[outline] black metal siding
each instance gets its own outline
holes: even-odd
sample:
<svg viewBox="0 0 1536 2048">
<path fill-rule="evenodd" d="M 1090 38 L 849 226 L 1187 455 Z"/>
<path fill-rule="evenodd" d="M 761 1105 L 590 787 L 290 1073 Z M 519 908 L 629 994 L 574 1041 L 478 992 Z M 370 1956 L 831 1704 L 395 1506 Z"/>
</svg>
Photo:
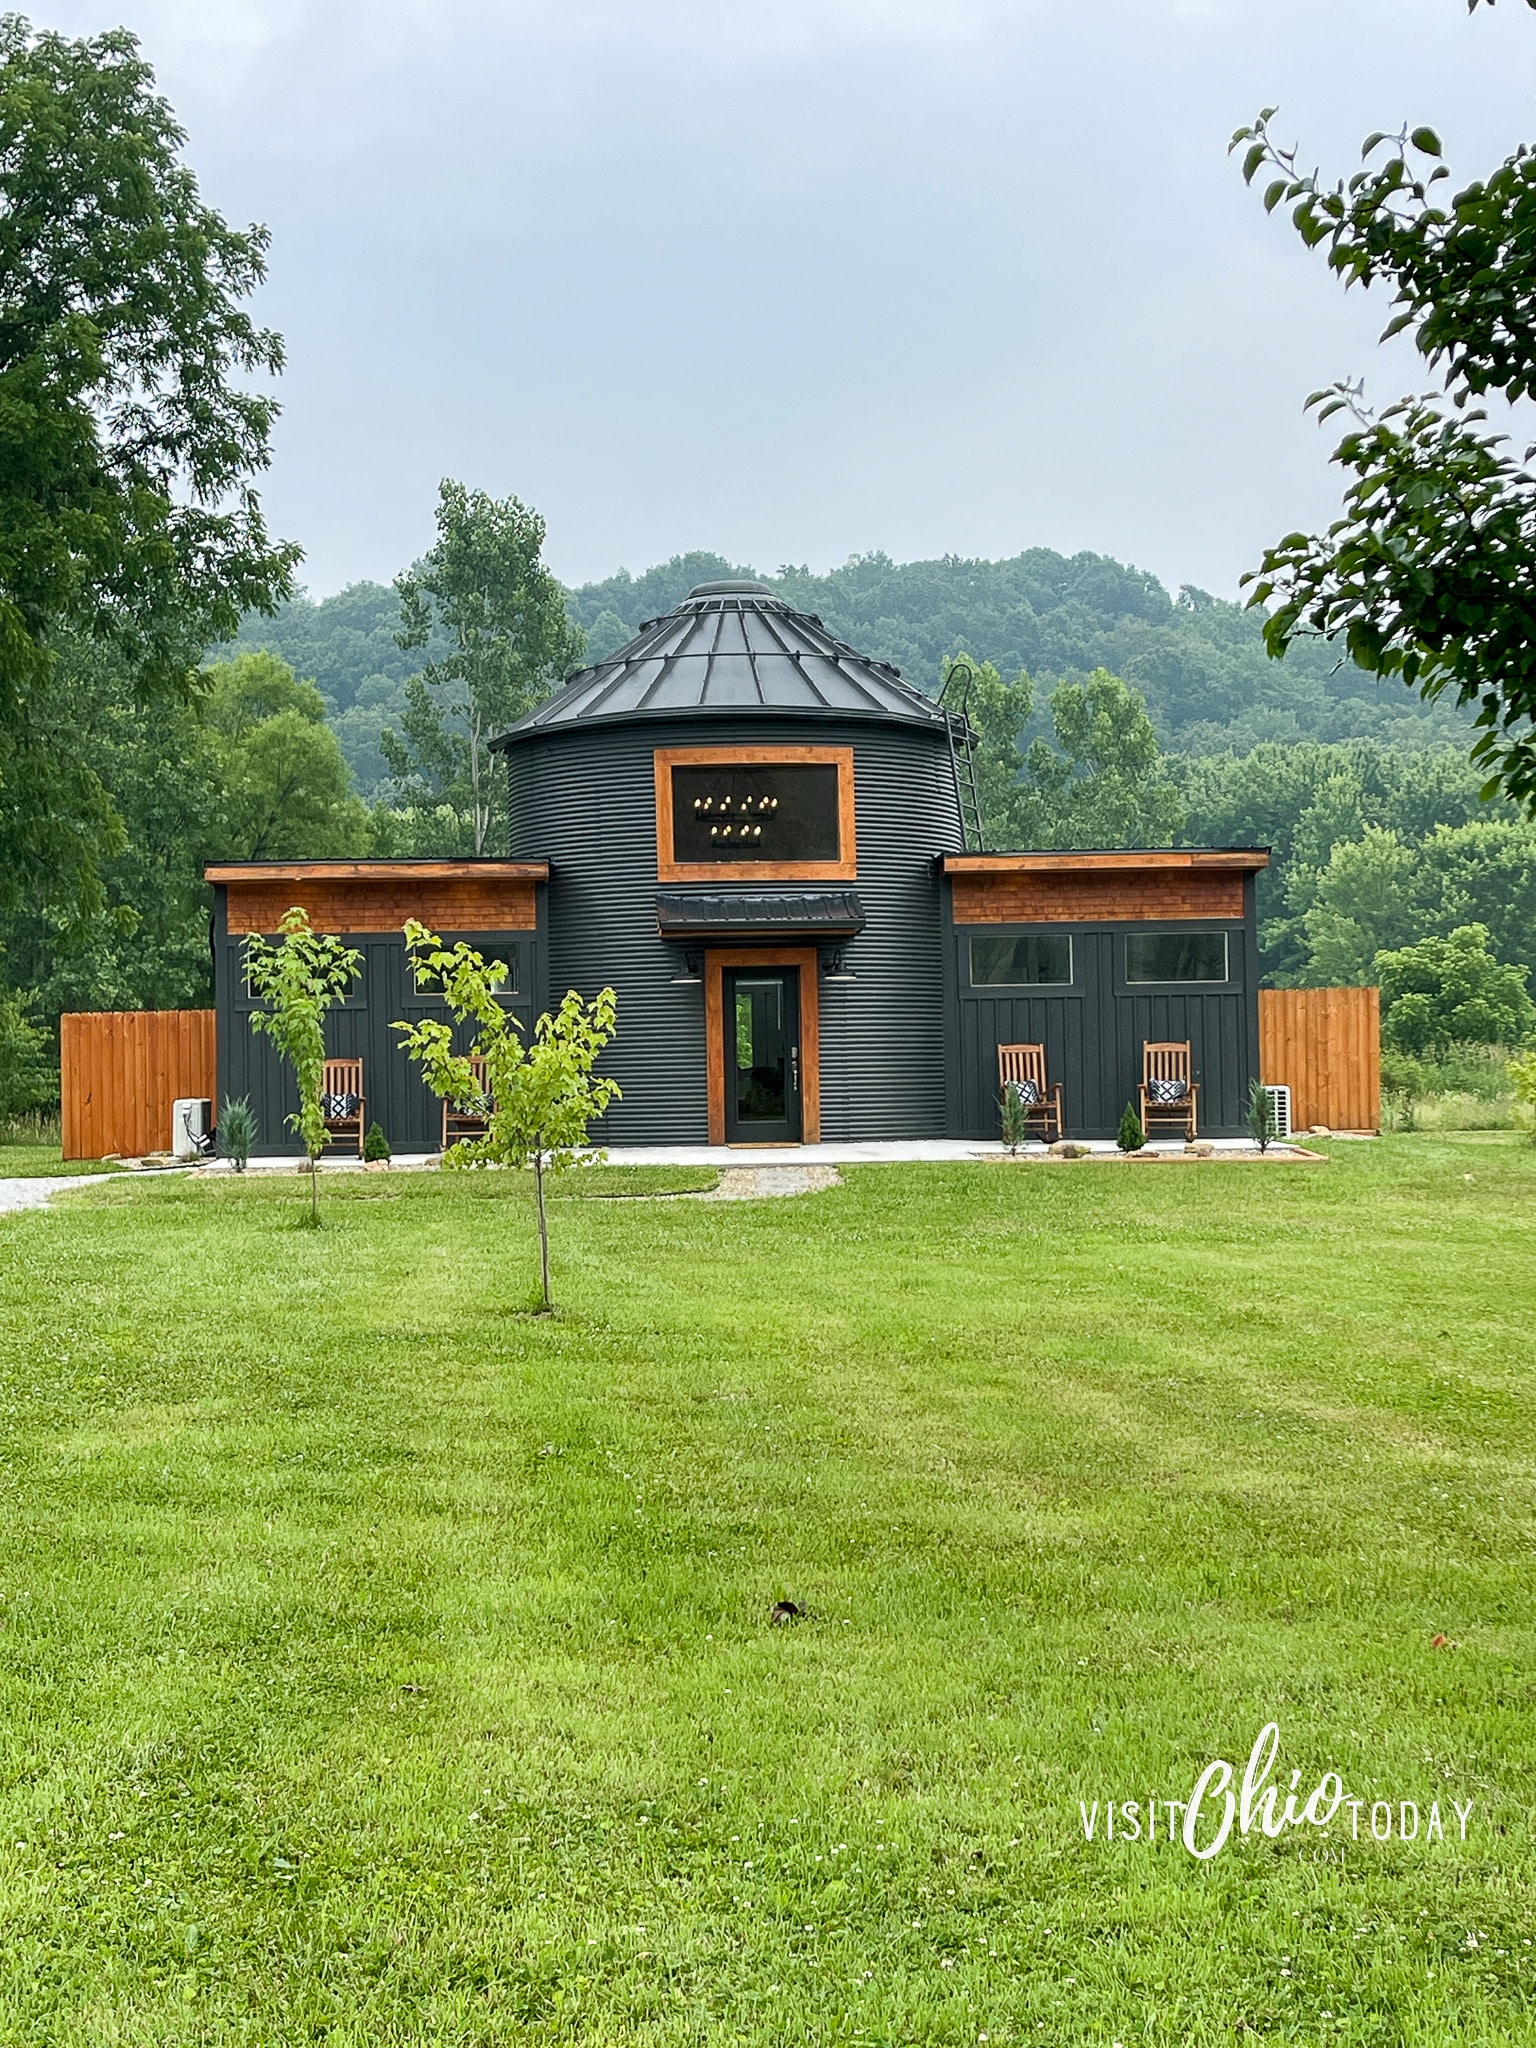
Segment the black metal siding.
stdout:
<svg viewBox="0 0 1536 2048">
<path fill-rule="evenodd" d="M 362 1057 L 368 1122 L 378 1121 L 396 1152 L 435 1151 L 441 1141 L 441 1107 L 400 1047 L 394 1023 L 444 1012 L 415 989 L 407 964 L 403 936 L 372 932 L 340 935 L 364 957 L 363 971 L 349 996 L 326 1016 L 325 1041 L 328 1057 Z M 265 1034 L 258 1036 L 249 1027 L 253 1005 L 244 988 L 243 938 L 228 935 L 225 889 L 219 887 L 214 932 L 219 1098 L 249 1096 L 260 1133 L 253 1153 L 263 1156 L 296 1154 L 301 1146 L 286 1120 L 296 1107 L 295 1078 Z M 517 993 L 509 1007 L 527 1032 L 546 999 L 541 933 L 464 933 L 487 956 L 515 962 Z M 462 1047 L 471 1033 L 463 1026 L 456 1035 Z M 458 934 L 441 934 L 451 943 Z"/>
<path fill-rule="evenodd" d="M 1202 1135 L 1231 1136 L 1244 1133 L 1249 1082 L 1258 1071 L 1257 958 L 1250 888 L 1244 922 L 1227 921 L 1229 980 L 1222 984 L 1139 986 L 1124 981 L 1125 937 L 1132 932 L 1212 929 L 1208 921 L 1170 920 L 1102 924 L 956 925 L 945 916 L 957 1009 L 952 1021 L 951 1133 L 966 1138 L 995 1139 L 999 1132 L 997 1049 L 1003 1043 L 1044 1042 L 1049 1079 L 1063 1083 L 1063 1121 L 1066 1134 L 1092 1138 L 1114 1137 L 1125 1103 L 1136 1099 L 1145 1040 L 1190 1040 Z M 1047 931 L 1070 933 L 1073 941 L 1073 985 L 1013 990 L 971 988 L 967 941 L 974 935 Z"/>
<path fill-rule="evenodd" d="M 831 732 L 828 719 L 692 715 L 682 718 L 553 730 L 507 748 L 512 857 L 550 860 L 548 987 L 554 1001 L 572 987 L 588 999 L 606 983 L 619 995 L 618 1034 L 603 1064 L 625 1091 L 593 1136 L 609 1144 L 705 1143 L 708 1136 L 703 987 L 672 985 L 690 951 L 701 957 L 705 946 L 661 939 L 656 929 L 657 861 L 653 752 L 669 745 L 847 743 L 854 748 L 858 892 L 869 922 L 842 950 L 854 982 L 819 982 L 821 1135 L 827 1141 L 936 1136 L 944 1132 L 943 955 L 936 855 L 962 846 L 948 746 L 942 731 L 850 720 Z"/>
</svg>

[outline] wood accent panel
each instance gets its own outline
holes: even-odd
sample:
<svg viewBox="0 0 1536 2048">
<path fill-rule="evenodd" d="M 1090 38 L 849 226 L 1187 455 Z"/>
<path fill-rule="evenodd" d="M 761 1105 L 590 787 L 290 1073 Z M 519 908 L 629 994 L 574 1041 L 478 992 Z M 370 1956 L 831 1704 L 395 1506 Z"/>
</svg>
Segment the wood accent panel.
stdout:
<svg viewBox="0 0 1536 2048">
<path fill-rule="evenodd" d="M 61 1017 L 61 1082 L 63 1157 L 73 1160 L 102 1158 L 114 1154 L 132 1158 L 171 1148 L 172 1103 L 182 1098 L 206 1098 L 217 1104 L 216 1013 L 211 1010 L 72 1013 Z"/>
<path fill-rule="evenodd" d="M 949 854 L 942 857 L 945 874 L 1032 874 L 1162 869 L 1222 869 L 1256 873 L 1270 865 L 1269 848 L 1208 849 L 1183 848 L 981 854 Z"/>
<path fill-rule="evenodd" d="M 765 744 L 660 748 L 654 754 L 658 881 L 729 882 L 852 880 L 857 877 L 853 748 L 846 746 L 782 745 Z M 836 861 L 773 861 L 679 862 L 674 859 L 672 772 L 673 767 L 758 765 L 835 765 L 838 771 L 840 858 Z"/>
<path fill-rule="evenodd" d="M 953 917 L 957 925 L 1050 922 L 1150 921 L 1201 918 L 1241 919 L 1244 914 L 1244 873 L 1226 869 L 1200 870 L 1185 867 L 1137 871 L 1124 869 L 1029 872 L 956 873 L 952 880 Z"/>
<path fill-rule="evenodd" d="M 799 976 L 802 1143 L 819 1144 L 819 1006 L 818 955 L 815 947 L 775 949 L 743 947 L 705 950 L 705 1020 L 709 1142 L 716 1146 L 725 1144 L 725 1066 L 723 970 L 738 967 L 798 967 Z"/>
<path fill-rule="evenodd" d="M 395 872 L 356 878 L 322 878 L 300 869 L 291 877 L 226 882 L 227 929 L 232 936 L 275 933 L 285 912 L 297 904 L 306 909 L 315 928 L 338 933 L 398 932 L 408 917 L 415 917 L 437 931 L 534 931 L 537 925 L 536 880 L 486 877 L 440 878 Z"/>
<path fill-rule="evenodd" d="M 1344 1130 L 1378 1130 L 1380 1121 L 1380 997 L 1378 988 L 1350 988 L 1259 990 L 1260 1072 L 1265 1083 L 1289 1085 L 1292 1092 L 1292 1122 L 1298 1130 L 1317 1124 Z"/>
</svg>

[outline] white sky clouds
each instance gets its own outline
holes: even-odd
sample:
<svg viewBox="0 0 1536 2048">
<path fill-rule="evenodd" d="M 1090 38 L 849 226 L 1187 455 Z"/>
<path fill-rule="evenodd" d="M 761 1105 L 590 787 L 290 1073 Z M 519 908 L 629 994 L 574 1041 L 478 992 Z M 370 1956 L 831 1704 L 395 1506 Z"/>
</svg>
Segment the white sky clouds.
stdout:
<svg viewBox="0 0 1536 2048">
<path fill-rule="evenodd" d="M 426 542 L 440 475 L 521 493 L 547 513 L 554 564 L 574 578 L 704 545 L 771 567 L 788 558 L 826 565 L 854 551 L 1004 553 L 1031 544 L 1102 548 L 1181 580 L 1229 591 L 1268 538 L 1336 508 L 1325 444 L 1299 411 L 1307 389 L 1363 368 L 1386 390 L 1415 372 L 1375 360 L 1382 304 L 1344 297 L 1244 188 L 1224 149 L 1231 128 L 1274 100 L 1313 153 L 1346 169 L 1367 129 L 1430 117 L 1446 134 L 1458 171 L 1480 167 L 1536 128 L 1536 17 L 1513 4 L 1469 18 L 1459 0 L 757 0 L 51 0 L 35 17 L 76 34 L 128 17 L 190 134 L 189 155 L 215 204 L 273 227 L 273 277 L 262 308 L 290 345 L 278 461 L 266 493 L 276 527 L 306 545 L 313 587 L 390 574 Z"/>
</svg>

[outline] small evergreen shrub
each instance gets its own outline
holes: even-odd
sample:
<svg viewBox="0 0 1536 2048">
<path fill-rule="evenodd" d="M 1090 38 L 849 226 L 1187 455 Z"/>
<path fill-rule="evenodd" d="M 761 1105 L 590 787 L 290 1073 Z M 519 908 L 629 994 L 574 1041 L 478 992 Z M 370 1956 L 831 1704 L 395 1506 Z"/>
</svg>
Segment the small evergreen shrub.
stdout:
<svg viewBox="0 0 1536 2048">
<path fill-rule="evenodd" d="M 1003 1091 L 1001 1105 L 1001 1133 L 1004 1146 L 1010 1154 L 1015 1154 L 1028 1135 L 1028 1108 L 1017 1082 L 1008 1082 Z"/>
<path fill-rule="evenodd" d="M 370 1125 L 364 1137 L 363 1156 L 365 1161 L 375 1163 L 389 1160 L 392 1156 L 392 1149 L 387 1136 L 378 1122 L 374 1121 Z"/>
<path fill-rule="evenodd" d="M 1274 1100 L 1260 1080 L 1255 1078 L 1250 1085 L 1247 1120 L 1250 1131 L 1261 1152 L 1265 1152 L 1278 1135 Z"/>
<path fill-rule="evenodd" d="M 235 1099 L 225 1098 L 219 1115 L 217 1136 L 220 1152 L 233 1162 L 236 1173 L 244 1171 L 257 1136 L 256 1120 L 248 1098 Z"/>
<path fill-rule="evenodd" d="M 1117 1135 L 1117 1145 L 1122 1152 L 1131 1153 L 1143 1149 L 1146 1143 L 1145 1131 L 1134 1103 L 1128 1101 L 1123 1112 Z"/>
</svg>

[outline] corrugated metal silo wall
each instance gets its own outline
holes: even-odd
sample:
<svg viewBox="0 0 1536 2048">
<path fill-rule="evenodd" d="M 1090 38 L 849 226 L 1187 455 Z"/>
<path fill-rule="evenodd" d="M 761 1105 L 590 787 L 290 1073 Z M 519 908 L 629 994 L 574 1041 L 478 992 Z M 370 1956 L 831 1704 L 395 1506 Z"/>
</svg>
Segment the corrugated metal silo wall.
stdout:
<svg viewBox="0 0 1536 2048">
<path fill-rule="evenodd" d="M 589 999 L 606 981 L 619 995 L 619 1031 L 603 1065 L 625 1092 L 593 1135 L 605 1144 L 705 1143 L 708 1137 L 703 987 L 672 985 L 683 966 L 683 947 L 660 938 L 656 928 L 657 861 L 653 753 L 658 746 L 851 743 L 855 751 L 857 881 L 808 887 L 856 887 L 869 923 L 845 951 L 854 982 L 819 982 L 821 1134 L 824 1141 L 940 1136 L 945 1129 L 943 940 L 935 856 L 963 845 L 945 735 L 898 723 L 694 716 L 614 723 L 531 739 L 508 750 L 512 858 L 549 858 L 549 993 L 555 1002 L 571 986 Z M 748 889 L 795 886 L 745 881 Z"/>
</svg>

